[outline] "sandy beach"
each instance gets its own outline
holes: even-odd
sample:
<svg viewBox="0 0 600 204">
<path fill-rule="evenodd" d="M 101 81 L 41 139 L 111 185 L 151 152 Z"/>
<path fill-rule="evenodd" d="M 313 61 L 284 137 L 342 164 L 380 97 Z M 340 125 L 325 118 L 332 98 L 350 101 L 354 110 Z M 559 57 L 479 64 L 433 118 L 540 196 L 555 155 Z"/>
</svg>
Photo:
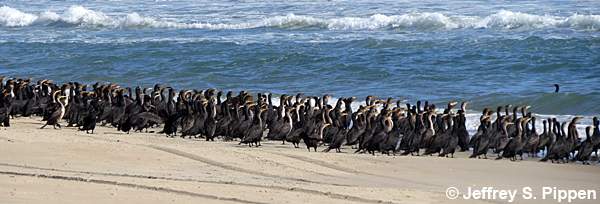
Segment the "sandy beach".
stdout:
<svg viewBox="0 0 600 204">
<path fill-rule="evenodd" d="M 535 0 L 521 1 L 410 0 L 222 1 L 150 1 L 46 0 L 26 1 L 0 0 L 0 204 L 224 203 L 249 204 L 332 204 L 559 203 L 600 203 L 600 6 L 600 1 Z M 198 138 L 183 138 L 178 135 L 202 135 Z M 91 135 L 67 124 L 92 131 Z M 486 152 L 487 158 L 470 158 Z M 396 150 L 397 155 L 382 154 Z M 306 151 L 308 146 L 319 151 Z"/>
<path fill-rule="evenodd" d="M 478 188 L 489 186 L 498 189 L 520 189 L 531 186 L 535 195 L 541 195 L 543 187 L 556 187 L 560 189 L 587 189 L 600 190 L 600 166 L 594 165 L 541 163 L 536 160 L 516 161 L 486 159 L 468 159 L 466 154 L 462 153 L 455 158 L 440 158 L 436 156 L 394 156 L 354 154 L 352 149 L 347 148 L 341 153 L 308 152 L 303 148 L 295 149 L 290 145 L 266 140 L 260 148 L 252 148 L 232 142 L 208 142 L 201 140 L 171 138 L 155 133 L 139 133 L 125 134 L 113 128 L 99 127 L 93 135 L 70 128 L 56 130 L 51 128 L 40 130 L 42 123 L 38 117 L 14 119 L 11 127 L 0 129 L 0 203 L 216 203 L 504 203 L 508 200 L 483 200 L 447 199 L 446 188 L 455 187 L 462 191 L 469 187 Z M 539 203 L 540 200 L 526 200 L 517 198 L 517 203 Z M 572 203 L 597 203 L 599 200 L 577 200 Z M 549 197 L 543 203 L 553 203 L 557 201 Z"/>
</svg>

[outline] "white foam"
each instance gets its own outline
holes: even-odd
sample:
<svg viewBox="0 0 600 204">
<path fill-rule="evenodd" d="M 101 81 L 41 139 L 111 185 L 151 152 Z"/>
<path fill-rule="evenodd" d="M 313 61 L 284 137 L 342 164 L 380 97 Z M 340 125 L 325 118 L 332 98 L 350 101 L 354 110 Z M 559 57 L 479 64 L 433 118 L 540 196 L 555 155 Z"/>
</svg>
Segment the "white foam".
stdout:
<svg viewBox="0 0 600 204">
<path fill-rule="evenodd" d="M 588 29 L 592 30 L 596 30 L 600 29 L 600 15 L 583 15 L 575 14 L 566 19 L 565 21 L 561 23 L 563 27 L 571 27 Z"/>
<path fill-rule="evenodd" d="M 544 16 L 534 15 L 523 13 L 503 10 L 484 18 L 476 24 L 477 27 L 490 28 L 499 28 L 512 29 L 524 27 L 538 28 L 545 27 L 553 26 L 557 25 L 561 20 L 557 18 L 552 16 Z"/>
<path fill-rule="evenodd" d="M 396 15 L 390 15 L 376 14 L 364 17 L 346 17 L 324 18 L 305 15 L 290 14 L 282 16 L 266 17 L 260 20 L 252 20 L 240 23 L 204 23 L 200 22 L 184 23 L 158 19 L 141 15 L 137 13 L 130 13 L 123 16 L 111 16 L 99 11 L 95 11 L 81 6 L 76 5 L 70 7 L 60 14 L 48 11 L 37 14 L 28 13 L 6 6 L 0 7 L 0 26 L 13 27 L 20 27 L 36 25 L 36 23 L 45 23 L 60 22 L 80 26 L 95 26 L 121 28 L 147 27 L 152 28 L 197 29 L 219 30 L 228 29 L 249 29 L 267 27 L 291 28 L 316 27 L 333 30 L 371 30 L 400 28 L 405 29 L 449 29 L 472 28 L 479 29 L 483 28 L 500 29 L 529 29 L 552 28 L 568 28 L 588 30 L 600 30 L 600 15 L 588 15 L 576 14 L 566 17 L 547 15 L 538 15 L 502 10 L 484 17 L 476 16 L 451 15 L 435 12 L 418 12 Z"/>
<path fill-rule="evenodd" d="M 7 6 L 4 6 L 0 7 L 0 25 L 8 27 L 19 27 L 31 25 L 38 17 L 35 15 L 27 13 L 22 12 L 16 9 Z"/>
<path fill-rule="evenodd" d="M 67 10 L 60 16 L 60 20 L 72 24 L 76 24 L 93 25 L 110 26 L 115 24 L 114 20 L 110 17 L 101 12 L 97 12 L 86 8 L 81 6 L 72 6 Z"/>
<path fill-rule="evenodd" d="M 241 28 L 246 27 L 250 28 L 265 27 L 298 27 L 315 26 L 326 25 L 326 22 L 322 19 L 312 17 L 308 16 L 302 16 L 293 14 L 289 14 L 285 16 L 277 16 L 263 19 L 262 21 L 257 24 L 248 24 L 244 26 L 238 26 Z"/>
<path fill-rule="evenodd" d="M 41 13 L 38 18 L 37 21 L 44 22 L 55 22 L 59 20 L 60 20 L 60 15 L 57 14 L 53 12 L 46 11 L 42 13 Z"/>
</svg>

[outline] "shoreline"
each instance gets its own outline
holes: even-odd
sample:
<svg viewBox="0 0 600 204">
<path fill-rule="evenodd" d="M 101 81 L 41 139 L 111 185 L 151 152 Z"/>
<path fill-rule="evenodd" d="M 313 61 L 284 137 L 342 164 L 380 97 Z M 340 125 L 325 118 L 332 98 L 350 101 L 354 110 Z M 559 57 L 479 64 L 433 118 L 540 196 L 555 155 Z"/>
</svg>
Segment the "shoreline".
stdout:
<svg viewBox="0 0 600 204">
<path fill-rule="evenodd" d="M 12 127 L 0 130 L 0 176 L 3 183 L 0 187 L 0 203 L 66 203 L 86 201 L 98 203 L 109 202 L 126 202 L 133 198 L 136 202 L 153 203 L 175 202 L 180 203 L 200 202 L 209 203 L 364 203 L 503 203 L 507 200 L 449 200 L 443 192 L 449 187 L 465 189 L 470 186 L 493 186 L 497 188 L 515 189 L 530 186 L 535 190 L 549 185 L 561 189 L 591 189 L 600 190 L 599 165 L 552 164 L 529 160 L 513 162 L 506 160 L 495 161 L 491 155 L 489 159 L 468 159 L 466 153 L 457 153 L 456 158 L 440 158 L 436 156 L 393 156 L 361 154 L 352 154 L 350 149 L 344 148 L 342 153 L 307 152 L 304 148 L 295 149 L 290 145 L 283 145 L 278 141 L 264 141 L 262 146 L 257 148 L 219 140 L 212 142 L 191 139 L 170 138 L 154 133 L 122 133 L 113 128 L 98 127 L 96 134 L 87 134 L 74 128 L 52 129 L 38 129 L 43 124 L 38 117 L 20 118 L 12 120 Z M 595 203 L 594 200 L 577 200 L 576 203 Z M 517 200 L 518 202 L 535 203 L 530 200 Z"/>
</svg>

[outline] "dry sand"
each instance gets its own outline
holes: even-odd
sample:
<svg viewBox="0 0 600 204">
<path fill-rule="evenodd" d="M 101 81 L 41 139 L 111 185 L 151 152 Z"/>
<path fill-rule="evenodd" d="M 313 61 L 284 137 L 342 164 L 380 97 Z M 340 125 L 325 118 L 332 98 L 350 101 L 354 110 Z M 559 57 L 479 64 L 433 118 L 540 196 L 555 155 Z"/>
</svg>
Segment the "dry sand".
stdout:
<svg viewBox="0 0 600 204">
<path fill-rule="evenodd" d="M 507 200 L 451 200 L 446 197 L 446 188 L 453 186 L 464 192 L 469 186 L 479 188 L 487 186 L 499 189 L 520 189 L 531 186 L 535 195 L 541 197 L 541 188 L 545 186 L 563 189 L 592 189 L 600 192 L 600 165 L 594 165 L 541 163 L 534 160 L 512 162 L 507 160 L 468 159 L 464 153 L 458 154 L 456 158 L 440 158 L 436 156 L 392 156 L 353 154 L 351 149 L 344 149 L 344 153 L 307 152 L 305 148 L 294 149 L 290 144 L 283 145 L 274 141 L 265 141 L 260 148 L 251 148 L 232 142 L 206 142 L 201 140 L 170 138 L 154 133 L 139 133 L 125 134 L 113 128 L 99 127 L 92 136 L 68 127 L 57 131 L 51 128 L 40 130 L 42 123 L 38 118 L 18 118 L 12 121 L 12 127 L 0 129 L 0 203 L 503 203 Z M 518 194 L 516 203 L 555 203 L 555 200 L 522 200 Z M 598 200 L 577 200 L 573 203 L 598 203 Z"/>
</svg>

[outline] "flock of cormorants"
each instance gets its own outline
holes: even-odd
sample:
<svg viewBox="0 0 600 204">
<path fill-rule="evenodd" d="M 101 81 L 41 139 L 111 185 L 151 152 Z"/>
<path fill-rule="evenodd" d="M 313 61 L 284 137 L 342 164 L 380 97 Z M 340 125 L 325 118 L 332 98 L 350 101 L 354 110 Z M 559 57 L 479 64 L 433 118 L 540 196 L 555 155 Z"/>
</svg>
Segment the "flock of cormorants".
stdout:
<svg viewBox="0 0 600 204">
<path fill-rule="evenodd" d="M 219 137 L 226 141 L 238 140 L 240 144 L 259 147 L 263 139 L 292 143 L 296 149 L 302 141 L 308 150 L 316 151 L 322 145 L 325 152 L 332 150 L 339 152 L 342 146 L 351 146 L 355 153 L 417 155 L 436 155 L 454 158 L 455 151 L 472 151 L 471 158 L 487 158 L 487 154 L 497 154 L 496 159 L 522 160 L 524 153 L 533 158 L 543 154 L 541 161 L 563 162 L 578 161 L 588 165 L 594 151 L 597 158 L 600 142 L 599 119 L 594 117 L 592 126 L 586 127 L 586 138 L 581 140 L 575 126 L 582 117 L 574 117 L 570 122 L 550 118 L 542 120 L 543 132 L 539 134 L 536 129 L 537 118 L 525 107 L 499 106 L 495 110 L 487 108 L 483 110 L 477 132 L 471 137 L 467 131 L 465 114 L 467 103 L 449 102 L 441 113 L 434 104 L 417 101 L 415 105 L 395 101 L 391 98 L 384 100 L 371 96 L 366 97 L 365 103 L 355 110 L 351 106 L 356 97 L 338 98 L 334 105 L 330 105 L 331 96 L 281 95 L 278 105 L 273 103 L 272 94 L 259 93 L 254 96 L 244 90 L 235 95 L 230 91 L 226 93 L 214 89 L 177 91 L 173 88 L 157 84 L 152 88 L 125 88 L 109 83 L 96 83 L 90 86 L 72 81 L 61 85 L 49 80 L 7 79 L 0 77 L 0 124 L 5 127 L 10 126 L 10 119 L 19 116 L 27 117 L 34 115 L 41 116 L 45 123 L 41 128 L 49 127 L 62 128 L 61 123 L 92 134 L 97 124 L 114 127 L 123 132 L 147 131 L 152 127 L 162 127 L 161 133 L 171 137 L 204 138 L 207 142 Z"/>
</svg>

